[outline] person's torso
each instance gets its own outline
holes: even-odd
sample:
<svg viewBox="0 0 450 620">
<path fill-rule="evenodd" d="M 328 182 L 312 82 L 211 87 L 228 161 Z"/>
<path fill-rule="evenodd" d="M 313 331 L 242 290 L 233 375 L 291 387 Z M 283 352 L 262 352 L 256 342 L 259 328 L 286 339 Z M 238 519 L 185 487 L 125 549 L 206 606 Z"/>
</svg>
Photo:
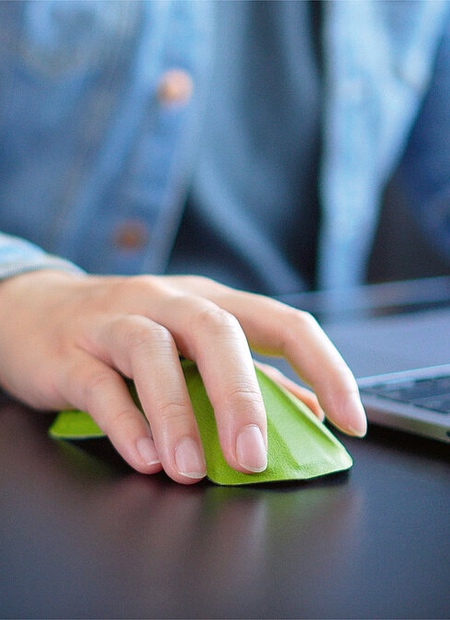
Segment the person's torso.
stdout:
<svg viewBox="0 0 450 620">
<path fill-rule="evenodd" d="M 170 2 L 114 2 L 80 0 L 71 2 L 0 2 L 0 230 L 29 239 L 49 251 L 66 256 L 90 271 L 131 273 L 158 267 L 158 249 L 165 234 L 161 222 L 180 201 L 179 193 L 186 192 L 188 151 L 195 99 L 202 86 L 206 64 L 204 47 L 208 38 L 208 9 L 200 3 Z"/>
</svg>

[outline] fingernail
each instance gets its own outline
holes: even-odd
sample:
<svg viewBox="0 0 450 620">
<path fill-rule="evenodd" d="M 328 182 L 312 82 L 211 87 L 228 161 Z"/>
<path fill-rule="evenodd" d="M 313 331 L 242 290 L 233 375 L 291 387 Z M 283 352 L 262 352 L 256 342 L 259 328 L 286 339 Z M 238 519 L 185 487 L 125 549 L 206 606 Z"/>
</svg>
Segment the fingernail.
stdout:
<svg viewBox="0 0 450 620">
<path fill-rule="evenodd" d="M 347 406 L 350 416 L 351 422 L 348 427 L 349 432 L 358 437 L 362 437 L 366 434 L 367 430 L 367 420 L 365 412 L 363 406 L 359 397 L 356 396 L 351 397 Z"/>
<path fill-rule="evenodd" d="M 206 465 L 202 454 L 196 442 L 190 437 L 184 437 L 178 445 L 175 451 L 175 461 L 177 469 L 180 474 L 193 479 L 200 479 L 206 476 Z"/>
<path fill-rule="evenodd" d="M 265 470 L 267 466 L 267 453 L 265 443 L 261 431 L 257 425 L 252 424 L 245 427 L 238 436 L 236 444 L 236 451 L 237 459 L 240 465 L 249 471 L 257 473 Z"/>
<path fill-rule="evenodd" d="M 146 465 L 153 465 L 161 462 L 160 461 L 154 443 L 150 438 L 146 437 L 141 437 L 137 442 L 137 449 L 142 459 Z"/>
</svg>

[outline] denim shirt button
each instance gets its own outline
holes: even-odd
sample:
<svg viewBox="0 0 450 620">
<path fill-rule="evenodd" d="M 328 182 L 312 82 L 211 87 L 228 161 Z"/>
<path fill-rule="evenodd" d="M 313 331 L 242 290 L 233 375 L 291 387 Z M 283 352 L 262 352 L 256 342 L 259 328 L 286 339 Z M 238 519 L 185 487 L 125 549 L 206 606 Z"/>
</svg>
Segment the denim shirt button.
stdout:
<svg viewBox="0 0 450 620">
<path fill-rule="evenodd" d="M 193 88 L 193 81 L 191 76 L 184 70 L 175 68 L 167 71 L 162 75 L 159 83 L 157 92 L 159 101 L 163 104 L 167 105 L 178 104 L 187 104 L 192 96 Z"/>
<path fill-rule="evenodd" d="M 137 220 L 128 220 L 119 225 L 116 229 L 113 240 L 116 248 L 125 251 L 134 251 L 143 249 L 147 245 L 149 238 L 149 232 L 147 227 L 144 222 Z"/>
</svg>

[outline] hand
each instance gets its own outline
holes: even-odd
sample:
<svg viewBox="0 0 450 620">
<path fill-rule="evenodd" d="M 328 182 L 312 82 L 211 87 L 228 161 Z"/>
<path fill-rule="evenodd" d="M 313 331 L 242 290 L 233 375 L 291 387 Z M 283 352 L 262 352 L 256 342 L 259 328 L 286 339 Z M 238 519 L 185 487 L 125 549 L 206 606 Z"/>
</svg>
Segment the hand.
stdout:
<svg viewBox="0 0 450 620">
<path fill-rule="evenodd" d="M 366 431 L 366 421 L 355 380 L 340 355 L 310 315 L 265 297 L 234 290 L 207 279 L 198 277 L 139 276 L 135 277 L 83 276 L 43 270 L 14 277 L 0 283 L 0 382 L 4 388 L 33 407 L 43 409 L 78 408 L 89 412 L 127 462 L 141 473 L 155 473 L 163 468 L 173 480 L 188 484 L 203 478 L 206 472 L 202 447 L 179 361 L 179 354 L 196 361 L 215 412 L 222 449 L 227 462 L 237 470 L 248 473 L 264 470 L 266 464 L 266 417 L 249 347 L 264 354 L 284 356 L 303 379 L 317 394 L 320 408 L 311 396 L 309 404 L 319 413 L 322 408 L 332 423 L 345 432 L 361 437 Z M 134 405 L 126 387 L 124 376 L 134 380 L 147 420 Z M 281 378 L 287 387 L 304 396 L 300 388 L 286 378 Z"/>
</svg>

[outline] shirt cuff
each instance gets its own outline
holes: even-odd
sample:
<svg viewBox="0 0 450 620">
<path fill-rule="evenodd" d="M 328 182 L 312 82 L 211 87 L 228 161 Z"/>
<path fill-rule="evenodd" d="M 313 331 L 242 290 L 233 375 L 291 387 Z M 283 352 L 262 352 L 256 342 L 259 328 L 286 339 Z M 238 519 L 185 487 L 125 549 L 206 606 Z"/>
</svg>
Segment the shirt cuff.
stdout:
<svg viewBox="0 0 450 620">
<path fill-rule="evenodd" d="M 86 272 L 68 260 L 49 254 L 34 244 L 22 239 L 12 236 L 0 233 L 0 280 L 24 273 L 44 269 L 51 269 L 80 274 L 85 274 Z"/>
</svg>

